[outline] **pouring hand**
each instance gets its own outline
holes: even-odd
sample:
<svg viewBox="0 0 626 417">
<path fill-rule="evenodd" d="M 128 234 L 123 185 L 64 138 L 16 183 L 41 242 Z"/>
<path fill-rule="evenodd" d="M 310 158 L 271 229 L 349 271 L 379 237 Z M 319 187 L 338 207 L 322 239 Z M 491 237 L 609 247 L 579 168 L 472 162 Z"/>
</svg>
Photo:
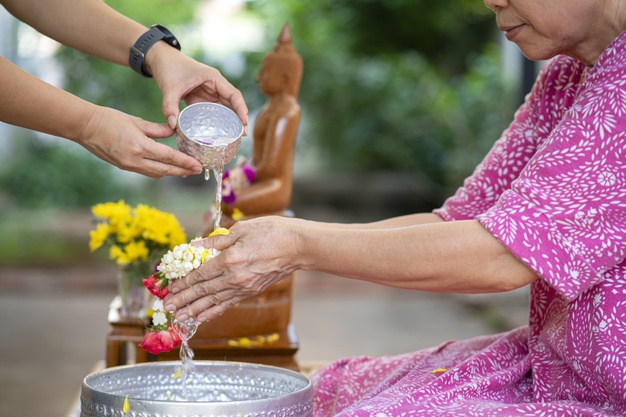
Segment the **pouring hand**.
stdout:
<svg viewBox="0 0 626 417">
<path fill-rule="evenodd" d="M 157 142 L 150 138 L 169 138 L 174 132 L 168 125 L 149 122 L 106 107 L 96 107 L 94 112 L 83 130 L 75 141 L 100 158 L 124 170 L 135 172 L 157 179 L 166 176 L 184 176 L 198 174 L 203 170 L 201 164 L 195 159 L 166 145 Z"/>
<path fill-rule="evenodd" d="M 224 105 L 236 111 L 246 130 L 248 122 L 248 110 L 241 92 L 226 80 L 217 69 L 208 66 L 186 56 L 177 50 L 159 41 L 151 50 L 146 59 L 146 65 L 153 76 L 163 95 L 162 111 L 167 120 L 170 127 L 175 128 L 179 110 L 179 104 L 182 99 L 189 105 L 199 102 L 216 102 Z"/>
<path fill-rule="evenodd" d="M 186 277 L 170 284 L 168 296 L 164 299 L 165 311 L 175 311 L 175 315 L 180 321 L 192 316 L 202 322 L 214 319 L 244 299 L 260 293 L 296 269 L 289 261 L 297 248 L 288 225 L 289 219 L 278 217 L 263 217 L 234 224 L 231 235 L 221 235 L 194 242 L 208 248 L 212 247 L 221 251 L 219 255 L 205 263 Z"/>
</svg>

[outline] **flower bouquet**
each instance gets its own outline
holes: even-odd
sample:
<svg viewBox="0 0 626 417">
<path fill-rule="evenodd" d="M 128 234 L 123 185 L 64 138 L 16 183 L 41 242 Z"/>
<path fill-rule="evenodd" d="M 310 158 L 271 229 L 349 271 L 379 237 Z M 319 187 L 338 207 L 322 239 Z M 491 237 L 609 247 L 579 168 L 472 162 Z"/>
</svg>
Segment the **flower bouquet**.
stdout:
<svg viewBox="0 0 626 417">
<path fill-rule="evenodd" d="M 198 324 L 195 320 L 183 323 L 176 321 L 169 312 L 165 312 L 162 300 L 168 293 L 167 287 L 170 280 L 182 278 L 201 265 L 208 259 L 215 257 L 220 252 L 215 249 L 181 244 L 165 254 L 157 267 L 157 272 L 142 280 L 143 284 L 157 299 L 153 304 L 152 325 L 148 326 L 142 342 L 139 346 L 152 354 L 167 352 L 187 341 L 195 332 Z M 186 352 L 181 352 L 181 356 L 194 356 L 190 350 Z"/>
<path fill-rule="evenodd" d="M 185 369 L 193 357 L 193 352 L 189 347 L 187 342 L 193 336 L 199 324 L 194 318 L 181 322 L 172 317 L 171 313 L 164 311 L 163 300 L 168 293 L 168 286 L 170 281 L 185 277 L 192 271 L 198 268 L 207 260 L 216 257 L 220 252 L 213 248 L 207 248 L 185 244 L 180 244 L 165 254 L 156 268 L 157 272 L 141 281 L 149 292 L 157 298 L 153 305 L 152 325 L 147 326 L 143 341 L 138 345 L 148 352 L 155 355 L 162 352 L 168 352 L 182 344 L 180 354 Z M 227 228 L 217 228 L 208 236 L 227 235 L 231 233 Z"/>
<path fill-rule="evenodd" d="M 119 293 L 121 300 L 120 314 L 124 317 L 138 317 L 145 308 L 146 296 L 145 290 L 142 284 L 142 278 L 152 275 L 159 259 L 165 252 L 186 241 L 186 235 L 175 216 L 142 204 L 132 207 L 121 200 L 117 202 L 110 202 L 94 205 L 91 209 L 92 213 L 97 219 L 96 228 L 90 232 L 90 239 L 89 246 L 92 253 L 102 247 L 109 247 L 109 258 L 114 260 L 118 268 L 117 272 Z"/>
</svg>

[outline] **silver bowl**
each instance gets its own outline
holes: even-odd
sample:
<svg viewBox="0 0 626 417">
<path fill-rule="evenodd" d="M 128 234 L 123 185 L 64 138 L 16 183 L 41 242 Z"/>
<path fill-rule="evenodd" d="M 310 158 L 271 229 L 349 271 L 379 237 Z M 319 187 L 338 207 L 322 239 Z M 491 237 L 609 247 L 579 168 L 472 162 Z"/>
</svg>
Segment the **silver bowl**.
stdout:
<svg viewBox="0 0 626 417">
<path fill-rule="evenodd" d="M 184 387 L 182 379 L 172 378 L 182 363 L 177 362 L 154 362 L 114 367 L 92 373 L 84 379 L 81 392 L 81 417 L 129 416 L 138 417 L 181 417 L 185 416 L 204 417 L 268 417 L 309 417 L 312 413 L 313 393 L 310 380 L 298 372 L 271 366 L 237 362 L 207 361 L 194 361 L 194 368 L 188 375 Z M 129 410 L 122 412 L 127 395 Z"/>
<path fill-rule="evenodd" d="M 235 112 L 224 106 L 216 103 L 203 102 L 190 105 L 183 109 L 179 115 L 176 134 L 177 145 L 179 150 L 199 160 L 205 169 L 211 170 L 220 169 L 234 158 L 239 149 L 244 128 L 243 124 Z"/>
</svg>

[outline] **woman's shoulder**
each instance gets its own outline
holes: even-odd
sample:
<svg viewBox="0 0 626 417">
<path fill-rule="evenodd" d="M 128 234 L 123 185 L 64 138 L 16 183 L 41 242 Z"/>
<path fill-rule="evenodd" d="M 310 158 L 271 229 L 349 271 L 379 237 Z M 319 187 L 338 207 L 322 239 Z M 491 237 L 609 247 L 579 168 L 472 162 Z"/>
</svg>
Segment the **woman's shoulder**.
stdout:
<svg viewBox="0 0 626 417">
<path fill-rule="evenodd" d="M 573 104 L 579 90 L 581 83 L 584 78 L 584 65 L 578 61 L 570 57 L 563 55 L 559 55 L 544 63 L 540 70 L 539 74 L 527 99 L 527 103 L 531 112 L 539 117 L 540 114 L 545 122 L 558 121 L 562 116 Z"/>
<path fill-rule="evenodd" d="M 579 61 L 571 57 L 564 55 L 558 55 L 545 63 L 541 68 L 538 81 L 544 88 L 548 87 L 562 89 L 568 86 L 574 86 L 578 85 L 583 77 L 585 70 L 585 66 Z"/>
</svg>

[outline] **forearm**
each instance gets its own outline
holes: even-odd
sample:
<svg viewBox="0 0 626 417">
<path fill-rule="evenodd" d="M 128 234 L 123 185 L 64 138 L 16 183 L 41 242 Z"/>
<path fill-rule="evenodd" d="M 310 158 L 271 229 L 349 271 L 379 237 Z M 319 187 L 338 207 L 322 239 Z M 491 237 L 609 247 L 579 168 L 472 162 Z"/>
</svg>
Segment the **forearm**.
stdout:
<svg viewBox="0 0 626 417">
<path fill-rule="evenodd" d="M 324 223 L 328 226 L 339 229 L 378 229 L 393 228 L 411 226 L 422 224 L 443 222 L 444 220 L 436 214 L 425 212 L 427 213 L 420 213 L 405 215 L 374 222 L 366 223 Z"/>
<path fill-rule="evenodd" d="M 309 222 L 303 223 L 297 228 L 299 236 L 299 268 L 326 272 L 331 274 L 364 280 L 394 287 L 437 292 L 474 293 L 501 292 L 521 287 L 533 281 L 537 277 L 530 269 L 517 259 L 476 220 L 466 221 L 429 223 L 413 226 L 383 229 L 339 229 Z"/>
<path fill-rule="evenodd" d="M 22 70 L 5 59 L 0 57 L 0 97 L 2 97 L 2 104 L 0 108 L 0 120 L 10 124 L 73 140 L 77 140 L 95 111 L 97 107 L 73 95 L 44 82 Z"/>
<path fill-rule="evenodd" d="M 6 9 L 17 18 L 44 34 L 63 44 L 100 58 L 123 65 L 128 65 L 128 60 L 130 48 L 134 43 L 147 29 L 142 25 L 126 17 L 112 9 L 100 0 L 48 0 L 43 3 L 39 0 L 0 0 Z"/>
</svg>

